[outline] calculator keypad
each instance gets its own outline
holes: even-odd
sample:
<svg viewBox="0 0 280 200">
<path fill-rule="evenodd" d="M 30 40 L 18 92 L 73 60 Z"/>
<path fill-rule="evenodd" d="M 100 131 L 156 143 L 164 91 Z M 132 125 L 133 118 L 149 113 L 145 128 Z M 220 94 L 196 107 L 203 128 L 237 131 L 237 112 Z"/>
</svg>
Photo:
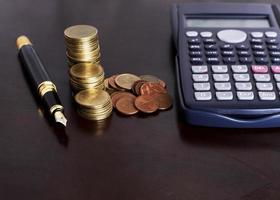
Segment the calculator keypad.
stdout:
<svg viewBox="0 0 280 200">
<path fill-rule="evenodd" d="M 220 101 L 230 101 L 234 100 L 247 101 L 257 100 L 264 101 L 272 101 L 277 99 L 280 91 L 280 50 L 278 34 L 272 31 L 262 32 L 255 31 L 250 33 L 246 36 L 240 32 L 233 32 L 240 35 L 239 42 L 222 42 L 219 40 L 228 41 L 228 36 L 213 33 L 209 31 L 199 32 L 193 31 L 186 32 L 188 47 L 188 53 L 190 58 L 192 78 L 194 94 L 194 99 L 198 101 L 210 101 L 215 100 Z"/>
</svg>

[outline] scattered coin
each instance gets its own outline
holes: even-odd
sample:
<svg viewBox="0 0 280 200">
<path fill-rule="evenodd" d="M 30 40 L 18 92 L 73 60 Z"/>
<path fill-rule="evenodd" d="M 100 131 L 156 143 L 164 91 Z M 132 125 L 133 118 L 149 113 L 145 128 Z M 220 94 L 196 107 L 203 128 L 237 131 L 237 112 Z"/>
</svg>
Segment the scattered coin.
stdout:
<svg viewBox="0 0 280 200">
<path fill-rule="evenodd" d="M 116 106 L 116 102 L 117 104 L 118 100 L 124 97 L 128 97 L 134 99 L 136 98 L 134 95 L 128 92 L 124 92 L 118 91 L 120 92 L 113 93 L 113 95 L 111 95 L 112 103 L 115 108 Z"/>
<path fill-rule="evenodd" d="M 165 110 L 169 109 L 172 105 L 172 99 L 170 95 L 166 93 L 154 93 L 151 95 L 153 98 L 157 103 L 159 109 L 161 110 Z"/>
<path fill-rule="evenodd" d="M 133 85 L 135 81 L 139 80 L 141 79 L 137 76 L 133 74 L 129 74 L 128 73 L 124 74 L 121 74 L 116 77 L 115 80 L 116 85 L 120 87 L 121 88 L 129 90 L 131 90 Z"/>
<path fill-rule="evenodd" d="M 130 97 L 126 96 L 127 97 L 121 97 L 116 103 L 116 109 L 121 113 L 125 115 L 131 115 L 136 114 L 139 110 L 135 107 L 134 103 L 136 98 L 134 95 L 134 97 Z"/>
<path fill-rule="evenodd" d="M 140 93 L 143 95 L 146 94 L 150 95 L 148 94 L 161 93 L 167 93 L 166 89 L 158 83 L 151 82 L 147 82 L 143 84 L 140 89 Z"/>
<path fill-rule="evenodd" d="M 149 95 L 140 95 L 142 96 L 138 96 L 135 100 L 135 107 L 141 111 L 145 113 L 152 113 L 156 111 L 157 111 L 158 107 L 157 103 L 153 97 Z"/>
<path fill-rule="evenodd" d="M 118 90 L 119 89 L 115 82 L 115 80 L 118 75 L 114 75 L 112 76 L 108 79 L 109 85 L 110 87 L 116 90 Z"/>
</svg>

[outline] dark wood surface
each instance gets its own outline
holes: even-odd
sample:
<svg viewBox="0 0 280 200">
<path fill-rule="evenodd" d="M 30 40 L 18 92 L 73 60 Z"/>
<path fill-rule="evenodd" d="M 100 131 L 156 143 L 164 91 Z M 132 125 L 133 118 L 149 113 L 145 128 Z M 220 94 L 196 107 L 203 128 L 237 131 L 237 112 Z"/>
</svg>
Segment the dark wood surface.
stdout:
<svg viewBox="0 0 280 200">
<path fill-rule="evenodd" d="M 105 123 L 96 123 L 84 120 L 77 115 L 74 108 L 68 81 L 68 67 L 66 61 L 63 31 L 66 27 L 76 24 L 90 24 L 98 27 L 102 53 L 102 61 L 107 75 L 128 72 L 138 74 L 154 74 L 166 81 L 171 94 L 176 99 L 176 87 L 174 73 L 174 51 L 172 47 L 169 8 L 172 1 L 162 0 L 121 0 L 85 0 L 81 1 L 67 0 L 48 0 L 44 1 L 26 0 L 0 0 L 0 44 L 1 66 L 0 103 L 1 107 L 0 122 L 0 200 L 24 199 L 37 200 L 87 200 L 91 199 L 118 200 L 238 200 L 280 200 L 280 129 L 263 129 L 256 130 L 199 128 L 186 125 L 178 114 L 177 102 L 171 110 L 147 117 L 122 117 L 115 113 Z M 17 55 L 15 43 L 16 37 L 21 34 L 28 35 L 56 83 L 69 120 L 67 129 L 68 145 L 64 145 L 67 138 L 61 138 L 62 133 L 54 129 L 42 115 L 29 87 L 25 80 Z"/>
</svg>

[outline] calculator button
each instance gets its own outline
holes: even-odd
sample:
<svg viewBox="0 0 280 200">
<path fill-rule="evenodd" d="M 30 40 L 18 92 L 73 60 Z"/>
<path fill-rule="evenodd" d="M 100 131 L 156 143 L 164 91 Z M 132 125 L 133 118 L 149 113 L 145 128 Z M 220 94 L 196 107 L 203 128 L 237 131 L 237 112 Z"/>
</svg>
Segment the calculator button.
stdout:
<svg viewBox="0 0 280 200">
<path fill-rule="evenodd" d="M 261 83 L 257 82 L 256 85 L 257 89 L 263 91 L 269 91 L 273 90 L 273 86 L 272 83 Z"/>
<path fill-rule="evenodd" d="M 271 57 L 276 57 L 280 56 L 280 51 L 272 51 L 269 53 Z"/>
<path fill-rule="evenodd" d="M 250 79 L 250 78 L 249 74 L 233 74 L 233 77 L 235 81 L 241 81 L 239 82 L 249 81 Z"/>
<path fill-rule="evenodd" d="M 229 81 L 229 74 L 213 74 L 213 79 L 218 82 L 224 82 Z"/>
<path fill-rule="evenodd" d="M 255 73 L 267 73 L 268 71 L 268 66 L 264 65 L 252 65 L 252 71 Z"/>
<path fill-rule="evenodd" d="M 251 64 L 253 60 L 252 61 L 252 57 L 240 57 L 239 60 L 241 64 Z"/>
<path fill-rule="evenodd" d="M 251 36 L 255 38 L 262 38 L 263 37 L 263 33 L 261 32 L 251 32 Z"/>
<path fill-rule="evenodd" d="M 214 57 L 218 56 L 218 51 L 207 51 L 206 50 L 205 55 L 209 57 Z"/>
<path fill-rule="evenodd" d="M 196 91 L 206 91 L 210 90 L 210 83 L 206 82 L 207 83 L 193 83 L 193 86 Z"/>
<path fill-rule="evenodd" d="M 238 100 L 253 100 L 254 98 L 254 94 L 252 91 L 248 92 L 250 91 L 246 92 L 242 91 L 243 92 L 239 91 L 237 93 Z"/>
<path fill-rule="evenodd" d="M 212 65 L 212 71 L 215 73 L 225 73 L 229 70 L 228 69 L 227 65 Z"/>
<path fill-rule="evenodd" d="M 242 57 L 246 57 L 250 56 L 250 53 L 247 51 L 240 51 L 239 50 L 238 55 Z"/>
<path fill-rule="evenodd" d="M 209 70 L 208 69 L 207 65 L 193 65 L 195 66 L 191 66 L 192 72 L 195 73 L 205 73 Z"/>
<path fill-rule="evenodd" d="M 262 100 L 275 100 L 276 98 L 275 92 L 258 92 L 259 98 Z"/>
<path fill-rule="evenodd" d="M 233 57 L 235 55 L 233 51 L 222 51 L 222 56 L 231 57 Z"/>
<path fill-rule="evenodd" d="M 269 31 L 265 32 L 266 37 L 270 38 L 274 38 L 277 37 L 277 33 L 273 31 Z"/>
<path fill-rule="evenodd" d="M 248 50 L 249 48 L 249 46 L 245 44 L 237 44 L 236 47 L 237 50 Z"/>
<path fill-rule="evenodd" d="M 216 92 L 216 96 L 218 100 L 232 100 L 233 98 L 233 93 L 231 92 Z"/>
<path fill-rule="evenodd" d="M 253 53 L 255 57 L 262 57 L 266 56 L 266 53 L 263 51 L 254 51 L 254 53 Z"/>
<path fill-rule="evenodd" d="M 190 38 L 188 41 L 189 44 L 200 44 L 201 42 L 202 41 L 198 38 Z"/>
<path fill-rule="evenodd" d="M 233 50 L 233 45 L 229 44 L 224 44 L 219 47 L 223 50 Z"/>
<path fill-rule="evenodd" d="M 243 31 L 230 29 L 228 30 L 224 30 L 220 31 L 217 33 L 217 37 L 222 41 L 229 43 L 240 43 L 245 41 L 247 37 L 247 34 Z"/>
<path fill-rule="evenodd" d="M 272 72 L 275 73 L 280 73 L 280 66 L 278 65 L 272 65 L 271 68 Z"/>
<path fill-rule="evenodd" d="M 225 57 L 224 59 L 223 57 L 223 62 L 226 64 L 235 64 L 236 62 L 236 58 L 234 57 Z"/>
<path fill-rule="evenodd" d="M 190 58 L 191 65 L 192 64 L 197 65 L 199 65 L 203 64 L 203 59 L 199 57 L 194 57 Z"/>
<path fill-rule="evenodd" d="M 262 44 L 263 42 L 263 40 L 258 38 L 255 38 L 251 39 L 250 43 L 251 41 L 251 44 Z"/>
<path fill-rule="evenodd" d="M 267 48 L 272 51 L 275 50 L 280 50 L 280 46 L 278 45 L 268 45 Z"/>
<path fill-rule="evenodd" d="M 269 61 L 267 57 L 256 57 L 255 60 L 257 64 L 267 64 Z"/>
<path fill-rule="evenodd" d="M 204 44 L 216 44 L 216 40 L 212 38 L 207 38 L 203 40 Z"/>
<path fill-rule="evenodd" d="M 252 90 L 252 86 L 251 82 L 237 82 L 236 81 L 235 86 L 237 90 L 245 91 Z"/>
<path fill-rule="evenodd" d="M 226 91 L 231 90 L 231 86 L 230 82 L 216 82 L 215 84 L 214 82 L 215 89 L 219 91 Z"/>
<path fill-rule="evenodd" d="M 210 45 L 206 45 L 204 46 L 205 50 L 217 50 L 217 46 L 214 44 L 208 44 Z"/>
<path fill-rule="evenodd" d="M 272 63 L 277 64 L 279 64 L 280 62 L 280 58 L 276 57 L 272 57 L 274 58 L 271 58 Z"/>
<path fill-rule="evenodd" d="M 190 51 L 189 54 L 191 57 L 202 57 L 202 52 L 200 51 Z"/>
<path fill-rule="evenodd" d="M 273 38 L 272 39 L 268 39 L 267 38 L 266 43 L 272 45 L 277 45 L 279 42 L 277 39 Z"/>
<path fill-rule="evenodd" d="M 245 65 L 232 65 L 231 67 L 233 72 L 236 73 L 246 73 L 248 71 L 248 67 Z"/>
<path fill-rule="evenodd" d="M 195 82 L 205 82 L 209 81 L 209 75 L 207 74 L 193 74 L 192 77 Z"/>
<path fill-rule="evenodd" d="M 212 95 L 211 92 L 195 92 L 194 95 L 196 100 L 202 101 L 211 100 L 212 99 Z"/>
<path fill-rule="evenodd" d="M 256 81 L 263 82 L 269 82 L 270 80 L 270 75 L 268 74 L 254 74 L 254 77 Z"/>
<path fill-rule="evenodd" d="M 199 45 L 189 45 L 189 50 L 201 50 L 201 46 Z"/>
<path fill-rule="evenodd" d="M 204 31 L 206 32 L 202 32 L 201 31 L 200 36 L 206 38 L 212 37 L 213 33 L 212 35 L 212 32 L 210 32 L 206 31 L 208 32 Z"/>
<path fill-rule="evenodd" d="M 191 37 L 197 37 L 198 36 L 198 32 L 194 31 L 187 31 L 186 34 L 186 36 Z"/>
<path fill-rule="evenodd" d="M 280 89 L 280 83 L 277 83 L 277 87 L 279 91 Z"/>
<path fill-rule="evenodd" d="M 280 74 L 274 74 L 274 77 L 276 81 L 280 81 Z"/>
<path fill-rule="evenodd" d="M 263 51 L 264 50 L 264 46 L 262 45 L 252 45 L 252 49 L 254 50 Z"/>
<path fill-rule="evenodd" d="M 219 64 L 219 60 L 218 57 L 208 57 L 210 58 L 206 58 L 207 63 L 210 64 Z"/>
</svg>

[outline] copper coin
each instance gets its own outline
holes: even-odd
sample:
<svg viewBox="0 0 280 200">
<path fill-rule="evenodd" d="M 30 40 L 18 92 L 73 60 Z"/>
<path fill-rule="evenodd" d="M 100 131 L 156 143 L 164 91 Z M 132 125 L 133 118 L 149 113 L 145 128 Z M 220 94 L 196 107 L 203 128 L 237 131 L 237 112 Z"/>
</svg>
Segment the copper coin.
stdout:
<svg viewBox="0 0 280 200">
<path fill-rule="evenodd" d="M 141 85 L 146 82 L 148 81 L 142 80 L 138 80 L 136 81 L 135 81 L 132 87 L 132 91 L 134 94 L 139 96 L 140 92 L 139 94 L 140 83 Z M 138 94 L 137 92 L 138 90 Z"/>
<path fill-rule="evenodd" d="M 159 83 L 162 87 L 166 88 L 166 83 L 164 81 L 160 80 L 159 79 Z"/>
<path fill-rule="evenodd" d="M 157 111 L 158 107 L 157 103 L 152 96 L 148 95 L 140 95 L 142 96 L 138 96 L 135 100 L 135 104 L 136 108 L 145 113 L 152 113 L 156 111 Z"/>
<path fill-rule="evenodd" d="M 125 97 L 121 97 L 117 102 L 116 105 L 116 109 L 121 113 L 125 115 L 131 115 L 136 114 L 139 110 L 135 107 L 134 102 L 136 97 L 134 95 L 134 99 L 133 97 L 123 96 Z"/>
<path fill-rule="evenodd" d="M 115 83 L 115 78 L 119 75 L 114 75 L 110 77 L 109 76 L 108 82 L 110 87 L 114 88 L 112 89 L 117 89 L 118 90 L 119 89 L 117 85 Z"/>
<path fill-rule="evenodd" d="M 161 110 L 165 110 L 171 107 L 172 105 L 172 99 L 170 95 L 166 93 L 153 93 L 155 94 L 151 94 L 151 95 L 157 103 L 158 104 L 158 108 Z"/>
<path fill-rule="evenodd" d="M 146 83 L 145 83 L 141 86 L 140 91 L 140 92 L 142 95 L 147 94 L 147 95 L 157 93 L 167 93 L 166 89 L 158 83 L 148 82 Z"/>
<path fill-rule="evenodd" d="M 116 106 L 116 104 L 119 99 L 123 97 L 127 97 L 134 98 L 136 97 L 132 94 L 128 92 L 116 92 L 115 94 L 111 96 L 112 103 L 115 108 Z"/>
<path fill-rule="evenodd" d="M 151 75 L 142 75 L 139 77 L 143 80 L 147 80 L 145 81 L 151 82 L 158 83 L 165 88 L 166 86 L 165 82 L 158 78 L 158 77 Z"/>
</svg>

